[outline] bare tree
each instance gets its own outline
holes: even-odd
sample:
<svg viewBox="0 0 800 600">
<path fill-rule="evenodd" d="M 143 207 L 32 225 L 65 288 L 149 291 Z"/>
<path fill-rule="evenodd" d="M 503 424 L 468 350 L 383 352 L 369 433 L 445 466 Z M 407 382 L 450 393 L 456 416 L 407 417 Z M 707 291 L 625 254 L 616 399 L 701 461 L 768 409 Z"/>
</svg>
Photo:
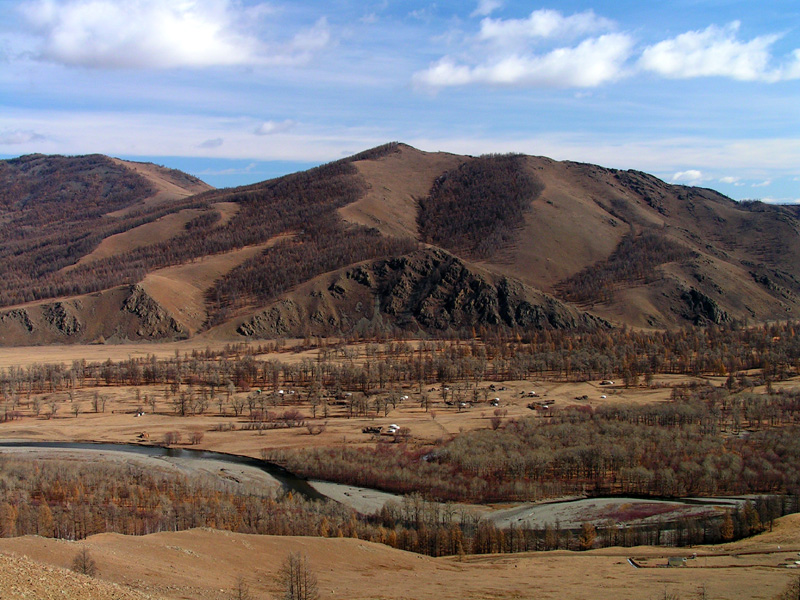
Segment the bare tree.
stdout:
<svg viewBox="0 0 800 600">
<path fill-rule="evenodd" d="M 164 433 L 163 442 L 165 446 L 168 446 L 180 443 L 181 439 L 181 433 L 177 431 L 170 431 Z"/>
<path fill-rule="evenodd" d="M 307 556 L 298 552 L 293 552 L 288 555 L 281 566 L 279 573 L 279 577 L 283 590 L 283 598 L 286 600 L 317 600 L 319 597 L 319 591 L 316 576 L 311 570 L 309 565 Z"/>
<path fill-rule="evenodd" d="M 252 600 L 253 596 L 250 592 L 249 587 L 244 577 L 240 575 L 237 578 L 236 584 L 231 593 L 232 600 Z"/>
<path fill-rule="evenodd" d="M 73 559 L 72 566 L 72 570 L 79 573 L 90 576 L 95 576 L 97 573 L 97 566 L 95 561 L 85 546 L 82 546 L 81 550 L 77 553 Z"/>
</svg>

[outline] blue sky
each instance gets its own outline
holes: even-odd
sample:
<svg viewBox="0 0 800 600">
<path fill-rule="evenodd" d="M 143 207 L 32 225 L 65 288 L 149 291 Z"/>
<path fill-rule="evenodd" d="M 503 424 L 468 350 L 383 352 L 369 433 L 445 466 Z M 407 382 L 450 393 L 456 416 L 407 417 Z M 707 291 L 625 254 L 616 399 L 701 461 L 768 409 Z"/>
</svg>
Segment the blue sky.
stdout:
<svg viewBox="0 0 800 600">
<path fill-rule="evenodd" d="M 668 181 L 715 188 L 737 199 L 758 198 L 773 202 L 800 202 L 800 4 L 795 0 L 751 1 L 677 0 L 667 3 L 622 1 L 536 3 L 493 0 L 418 2 L 177 0 L 0 0 L 0 156 L 10 157 L 33 152 L 68 154 L 101 153 L 162 164 L 187 171 L 219 187 L 250 183 L 345 156 L 388 141 L 399 140 L 425 150 L 472 154 L 511 151 L 648 171 Z"/>
</svg>

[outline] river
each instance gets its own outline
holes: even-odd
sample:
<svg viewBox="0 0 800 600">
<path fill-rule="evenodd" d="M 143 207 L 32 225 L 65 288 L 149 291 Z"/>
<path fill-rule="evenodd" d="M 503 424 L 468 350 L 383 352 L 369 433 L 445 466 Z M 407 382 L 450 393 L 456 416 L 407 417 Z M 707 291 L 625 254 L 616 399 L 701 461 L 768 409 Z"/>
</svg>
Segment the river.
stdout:
<svg viewBox="0 0 800 600">
<path fill-rule="evenodd" d="M 402 502 L 401 496 L 377 490 L 317 480 L 307 480 L 295 475 L 278 465 L 254 458 L 211 451 L 129 444 L 0 440 L 0 452 L 20 454 L 27 456 L 56 456 L 72 460 L 100 460 L 138 463 L 189 475 L 198 474 L 216 477 L 222 481 L 256 487 L 262 491 L 287 490 L 313 500 L 334 500 L 365 514 L 376 513 L 388 501 Z M 457 514 L 469 513 L 491 521 L 500 528 L 517 527 L 540 527 L 558 522 L 564 529 L 577 529 L 585 520 L 601 525 L 609 521 L 629 525 L 639 525 L 661 521 L 672 522 L 688 517 L 718 516 L 745 500 L 740 498 L 678 499 L 662 500 L 621 497 L 581 498 L 558 501 L 507 504 L 499 506 L 459 505 Z"/>
</svg>

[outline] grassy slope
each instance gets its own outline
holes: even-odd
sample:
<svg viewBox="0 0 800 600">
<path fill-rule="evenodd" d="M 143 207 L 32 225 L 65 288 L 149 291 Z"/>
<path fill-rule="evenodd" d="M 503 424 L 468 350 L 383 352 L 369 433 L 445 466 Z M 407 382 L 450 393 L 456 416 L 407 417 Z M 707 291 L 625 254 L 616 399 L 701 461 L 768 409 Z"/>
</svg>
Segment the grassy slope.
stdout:
<svg viewBox="0 0 800 600">
<path fill-rule="evenodd" d="M 244 577 L 255 597 L 278 597 L 282 591 L 275 577 L 283 558 L 292 551 L 305 553 L 318 578 L 321 597 L 330 599 L 405 598 L 440 600 L 467 598 L 556 598 L 609 600 L 662 597 L 666 591 L 683 598 L 693 597 L 704 584 L 708 597 L 730 599 L 774 598 L 796 573 L 780 566 L 800 548 L 800 520 L 796 515 L 781 519 L 775 531 L 732 545 L 686 549 L 616 548 L 580 553 L 562 551 L 512 555 L 467 556 L 464 560 L 420 556 L 359 540 L 258 536 L 207 530 L 198 530 L 133 537 L 111 534 L 98 535 L 80 543 L 29 537 L 0 540 L 0 550 L 21 553 L 44 564 L 65 567 L 82 544 L 96 557 L 102 579 L 134 588 L 161 598 L 228 599 L 238 576 Z M 626 560 L 632 556 L 653 567 L 666 562 L 667 555 L 689 556 L 696 551 L 698 558 L 687 562 L 687 567 L 672 569 L 634 569 Z M 52 570 L 41 574 L 39 584 L 58 590 L 65 580 Z M 780 542 L 782 552 L 735 556 L 745 551 L 776 551 Z"/>
</svg>

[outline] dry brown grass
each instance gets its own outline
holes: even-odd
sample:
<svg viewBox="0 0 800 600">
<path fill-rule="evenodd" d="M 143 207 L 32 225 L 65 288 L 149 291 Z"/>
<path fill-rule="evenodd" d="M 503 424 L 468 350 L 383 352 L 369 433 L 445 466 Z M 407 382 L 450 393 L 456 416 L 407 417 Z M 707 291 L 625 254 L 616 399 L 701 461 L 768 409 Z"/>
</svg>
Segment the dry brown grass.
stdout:
<svg viewBox="0 0 800 600">
<path fill-rule="evenodd" d="M 147 431 L 152 441 L 159 442 L 168 431 L 180 431 L 187 442 L 190 431 L 200 430 L 206 432 L 199 448 L 259 457 L 262 449 L 325 447 L 343 444 L 372 447 L 375 443 L 371 435 L 362 433 L 364 426 L 397 424 L 410 430 L 412 443 L 426 444 L 449 438 L 463 431 L 491 428 L 495 410 L 487 401 L 499 397 L 502 420 L 533 416 L 546 420 L 546 411 L 534 412 L 526 406 L 533 400 L 525 395 L 532 390 L 558 408 L 570 405 L 597 406 L 608 403 L 642 404 L 669 401 L 672 386 L 699 379 L 680 376 L 660 376 L 655 378 L 654 386 L 626 389 L 621 386 L 600 386 L 598 381 L 571 383 L 526 380 L 494 382 L 495 387 L 504 390 L 480 392 L 477 403 L 473 403 L 473 393 L 463 390 L 463 397 L 470 407 L 461 410 L 444 404 L 439 386 L 424 386 L 423 391 L 430 398 L 430 410 L 426 412 L 421 405 L 422 396 L 416 388 L 402 391 L 410 397 L 385 414 L 347 418 L 347 408 L 341 405 L 331 405 L 329 417 L 324 417 L 320 407 L 315 420 L 302 389 L 293 397 L 294 405 L 315 425 L 325 425 L 323 433 L 311 436 L 305 427 L 274 429 L 260 432 L 240 430 L 247 420 L 246 415 L 234 418 L 230 405 L 226 403 L 224 416 L 220 414 L 218 404 L 212 400 L 205 414 L 179 417 L 166 396 L 166 386 L 140 386 L 138 390 L 142 399 L 137 403 L 134 389 L 120 386 L 103 386 L 75 391 L 74 397 L 80 408 L 78 418 L 73 417 L 72 406 L 63 392 L 54 396 L 62 402 L 56 418 L 45 419 L 48 409 L 44 409 L 41 418 L 34 418 L 29 401 L 23 400 L 23 419 L 3 424 L 3 437 L 48 440 L 89 440 L 127 443 L 135 441 L 138 432 Z M 70 364 L 73 359 L 85 358 L 90 361 L 119 360 L 150 355 L 165 358 L 205 349 L 206 345 L 195 341 L 177 343 L 82 346 L 0 349 L 0 367 L 59 361 Z M 278 352 L 258 357 L 294 363 L 317 358 L 318 349 L 299 352 Z M 95 391 L 109 398 L 104 413 L 91 413 L 92 399 Z M 156 415 L 143 400 L 145 396 L 157 398 Z M 214 431 L 219 423 L 234 424 L 234 431 Z M 221 349 L 225 343 L 209 341 L 208 348 Z M 283 404 L 269 409 L 279 413 L 291 405 Z M 141 405 L 147 414 L 141 418 L 133 414 Z M 705 379 L 718 386 L 723 379 Z M 489 382 L 481 382 L 479 388 L 488 388 Z M 243 398 L 247 392 L 236 392 Z"/>
<path fill-rule="evenodd" d="M 11 554 L 0 554 L 0 593 L 3 600 L 62 600 L 66 598 L 86 600 L 145 600 L 153 596 L 137 592 L 124 585 L 120 585 L 78 574 L 68 570 L 70 559 L 63 566 L 59 566 L 63 561 L 36 561 L 27 557 L 23 548 L 22 552 Z M 74 545 L 73 551 L 78 552 L 78 546 Z"/>
<path fill-rule="evenodd" d="M 145 276 L 142 285 L 148 294 L 193 334 L 197 332 L 205 322 L 208 315 L 205 300 L 205 294 L 213 285 L 215 281 L 242 263 L 289 236 L 277 236 L 267 242 L 217 255 L 206 256 L 192 262 L 154 271 Z"/>
<path fill-rule="evenodd" d="M 162 204 L 213 189 L 213 187 L 199 180 L 191 183 L 184 179 L 176 180 L 175 175 L 168 169 L 149 163 L 145 163 L 112 159 L 116 163 L 126 166 L 147 179 L 156 190 L 156 194 L 135 205 L 113 213 L 109 213 L 108 217 L 117 217 L 126 215 L 133 210 L 143 207 L 156 207 Z"/>
<path fill-rule="evenodd" d="M 354 164 L 364 178 L 368 181 L 369 189 L 366 195 L 356 202 L 339 209 L 339 214 L 348 221 L 376 228 L 385 235 L 418 239 L 416 198 L 427 196 L 435 179 L 445 171 L 454 168 L 464 161 L 466 157 L 443 153 L 426 153 L 401 144 L 399 151 L 377 160 L 358 161 Z"/>
<path fill-rule="evenodd" d="M 616 548 L 580 553 L 561 551 L 514 555 L 466 556 L 463 561 L 455 557 L 434 559 L 359 540 L 258 536 L 208 530 L 192 530 L 176 533 L 161 533 L 137 538 L 105 533 L 79 543 L 32 537 L 0 540 L 0 549 L 21 554 L 47 565 L 66 567 L 82 543 L 86 545 L 98 564 L 101 579 L 165 599 L 227 599 L 239 576 L 243 576 L 256 598 L 278 597 L 281 592 L 276 576 L 281 562 L 289 552 L 304 552 L 318 579 L 322 598 L 439 600 L 473 598 L 502 599 L 521 598 L 609 600 L 663 598 L 666 592 L 685 599 L 694 598 L 704 585 L 710 599 L 773 599 L 796 573 L 782 566 L 800 547 L 796 544 L 780 553 L 738 557 L 721 547 L 669 550 L 646 548 Z M 650 564 L 665 564 L 667 556 L 690 556 L 694 551 L 699 555 L 682 568 L 635 568 L 628 563 L 628 557 L 636 557 Z M 786 537 L 799 539 L 800 531 L 796 518 L 781 519 L 776 530 Z M 57 588 L 61 582 L 57 576 L 47 577 L 43 570 L 42 579 Z M 761 543 L 761 536 L 749 541 L 756 549 Z M 705 557 L 722 552 L 723 557 Z"/>
<path fill-rule="evenodd" d="M 183 231 L 184 226 L 190 221 L 200 215 L 203 211 L 196 209 L 186 209 L 165 216 L 153 222 L 142 225 L 121 233 L 110 236 L 104 239 L 95 250 L 83 257 L 74 265 L 64 270 L 66 272 L 84 264 L 125 253 L 140 247 L 167 241 Z"/>
</svg>

